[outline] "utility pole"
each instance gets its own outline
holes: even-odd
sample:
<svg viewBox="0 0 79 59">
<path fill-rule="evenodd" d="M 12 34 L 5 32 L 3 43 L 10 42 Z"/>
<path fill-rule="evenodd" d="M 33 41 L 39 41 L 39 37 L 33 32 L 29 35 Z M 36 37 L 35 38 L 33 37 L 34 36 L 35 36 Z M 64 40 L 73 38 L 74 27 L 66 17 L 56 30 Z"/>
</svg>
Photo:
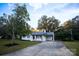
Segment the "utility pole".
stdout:
<svg viewBox="0 0 79 59">
<path fill-rule="evenodd" d="M 70 30 L 71 36 L 71 40 L 73 40 L 73 38 L 72 29 Z"/>
</svg>

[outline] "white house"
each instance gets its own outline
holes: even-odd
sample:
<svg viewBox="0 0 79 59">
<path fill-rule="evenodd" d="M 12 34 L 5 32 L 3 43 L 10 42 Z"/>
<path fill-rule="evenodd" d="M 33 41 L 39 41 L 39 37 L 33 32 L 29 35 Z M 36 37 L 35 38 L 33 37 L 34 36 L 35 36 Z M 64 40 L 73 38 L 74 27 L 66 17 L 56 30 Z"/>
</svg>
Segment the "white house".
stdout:
<svg viewBox="0 0 79 59">
<path fill-rule="evenodd" d="M 34 32 L 26 36 L 22 37 L 22 40 L 26 40 L 35 41 L 49 41 L 54 40 L 54 32 Z"/>
</svg>

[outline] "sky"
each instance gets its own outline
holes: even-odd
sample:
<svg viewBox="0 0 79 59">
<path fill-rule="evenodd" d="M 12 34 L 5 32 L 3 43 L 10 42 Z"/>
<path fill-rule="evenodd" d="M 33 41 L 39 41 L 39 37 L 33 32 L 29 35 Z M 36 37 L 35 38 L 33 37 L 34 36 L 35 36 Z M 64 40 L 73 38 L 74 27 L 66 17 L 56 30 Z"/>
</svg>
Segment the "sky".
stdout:
<svg viewBox="0 0 79 59">
<path fill-rule="evenodd" d="M 31 27 L 36 28 L 37 28 L 38 24 L 38 20 L 42 17 L 40 16 L 47 15 L 49 17 L 53 16 L 61 22 L 62 25 L 65 21 L 66 21 L 71 19 L 78 15 L 79 15 L 79 3 L 26 3 L 27 6 L 26 6 L 30 16 L 30 21 L 28 22 Z M 0 15 L 2 15 L 4 13 L 8 14 L 12 14 L 12 9 L 14 8 L 14 4 L 12 3 L 0 3 Z"/>
</svg>

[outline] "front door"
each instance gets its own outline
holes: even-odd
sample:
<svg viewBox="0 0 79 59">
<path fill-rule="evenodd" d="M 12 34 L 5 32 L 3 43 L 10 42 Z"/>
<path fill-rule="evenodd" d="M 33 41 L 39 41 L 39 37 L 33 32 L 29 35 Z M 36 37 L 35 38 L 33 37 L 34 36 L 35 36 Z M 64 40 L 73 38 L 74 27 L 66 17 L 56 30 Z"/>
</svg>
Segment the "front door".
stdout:
<svg viewBox="0 0 79 59">
<path fill-rule="evenodd" d="M 53 36 L 49 36 L 45 39 L 48 41 L 49 41 L 53 40 Z"/>
</svg>

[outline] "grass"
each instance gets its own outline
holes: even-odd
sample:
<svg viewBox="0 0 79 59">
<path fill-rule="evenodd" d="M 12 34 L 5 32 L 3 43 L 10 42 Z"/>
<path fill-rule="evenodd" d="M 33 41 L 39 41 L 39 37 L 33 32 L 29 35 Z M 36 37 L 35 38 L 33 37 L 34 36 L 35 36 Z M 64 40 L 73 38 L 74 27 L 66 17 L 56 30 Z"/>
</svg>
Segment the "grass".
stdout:
<svg viewBox="0 0 79 59">
<path fill-rule="evenodd" d="M 18 50 L 25 48 L 29 46 L 30 46 L 40 43 L 38 42 L 28 41 L 16 40 L 15 39 L 15 43 L 19 44 L 14 46 L 10 47 L 4 45 L 12 43 L 11 42 L 11 40 L 4 40 L 0 39 L 0 55 L 1 55 L 12 52 Z"/>
<path fill-rule="evenodd" d="M 76 56 L 79 56 L 79 41 L 64 41 L 64 43 L 68 49 L 69 48 Z"/>
</svg>

